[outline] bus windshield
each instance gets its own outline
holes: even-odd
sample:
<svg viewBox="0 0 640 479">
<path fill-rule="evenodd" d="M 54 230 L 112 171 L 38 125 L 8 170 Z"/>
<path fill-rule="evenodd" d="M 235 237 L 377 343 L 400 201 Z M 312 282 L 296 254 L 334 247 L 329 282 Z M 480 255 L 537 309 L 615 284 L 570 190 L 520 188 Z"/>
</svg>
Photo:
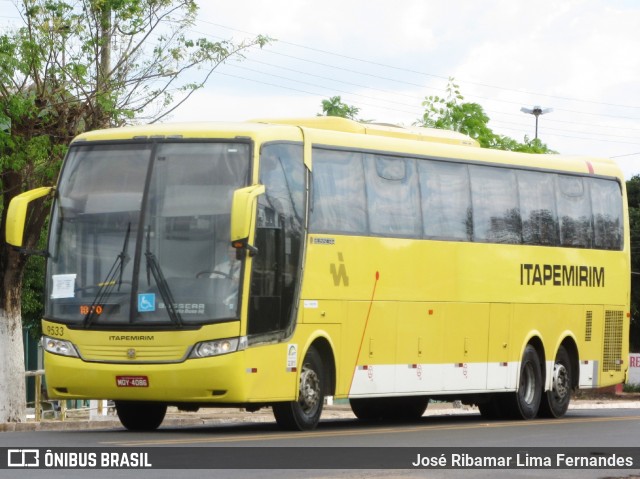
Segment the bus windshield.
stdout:
<svg viewBox="0 0 640 479">
<path fill-rule="evenodd" d="M 240 275 L 244 266 L 230 247 L 230 214 L 233 191 L 248 184 L 250 151 L 249 143 L 175 141 L 151 143 L 133 142 L 72 146 L 62 173 L 53 210 L 49 247 L 47 292 L 45 318 L 86 327 L 133 326 L 177 326 L 238 319 Z"/>
</svg>

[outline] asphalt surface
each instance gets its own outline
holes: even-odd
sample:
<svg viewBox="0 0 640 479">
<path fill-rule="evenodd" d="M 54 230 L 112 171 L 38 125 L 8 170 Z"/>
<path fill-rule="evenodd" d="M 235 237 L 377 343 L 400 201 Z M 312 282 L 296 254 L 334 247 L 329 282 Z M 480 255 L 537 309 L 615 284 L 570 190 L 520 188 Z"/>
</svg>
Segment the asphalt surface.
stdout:
<svg viewBox="0 0 640 479">
<path fill-rule="evenodd" d="M 105 415 L 98 415 L 86 409 L 68 409 L 65 420 L 52 417 L 52 411 L 47 411 L 43 420 L 36 422 L 32 417 L 21 423 L 0 423 L 0 432 L 54 430 L 73 430 L 123 428 L 113 408 L 109 408 Z M 247 412 L 243 409 L 231 408 L 222 409 L 210 408 L 204 408 L 196 412 L 182 412 L 170 406 L 162 426 L 186 426 L 228 424 L 252 422 L 270 422 L 274 421 L 273 415 L 270 408 L 265 408 L 253 413 Z M 604 409 L 629 408 L 640 409 L 640 394 L 623 394 L 613 396 L 578 399 L 573 399 L 569 409 Z M 477 414 L 479 410 L 475 407 L 462 405 L 458 402 L 450 403 L 431 402 L 424 416 Z M 343 401 L 339 404 L 325 405 L 322 419 L 335 419 L 340 418 L 351 419 L 355 418 L 348 404 Z"/>
</svg>

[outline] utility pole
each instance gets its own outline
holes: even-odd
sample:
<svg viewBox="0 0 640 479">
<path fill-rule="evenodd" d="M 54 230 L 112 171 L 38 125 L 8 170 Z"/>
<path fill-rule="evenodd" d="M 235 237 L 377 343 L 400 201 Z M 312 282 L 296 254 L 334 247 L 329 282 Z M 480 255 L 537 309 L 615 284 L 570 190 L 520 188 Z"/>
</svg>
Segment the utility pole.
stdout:
<svg viewBox="0 0 640 479">
<path fill-rule="evenodd" d="M 112 29 L 112 18 L 111 20 L 112 11 L 109 5 L 105 4 L 95 7 L 94 14 L 99 21 L 100 26 L 100 30 L 97 36 L 99 52 L 97 65 L 96 86 L 96 92 L 98 96 L 105 95 L 110 90 L 109 81 L 111 70 L 111 51 Z M 92 126 L 103 128 L 109 126 L 101 106 L 98 103 L 96 106 L 100 111 L 98 124 Z"/>
<path fill-rule="evenodd" d="M 554 110 L 551 108 L 546 108 L 544 109 L 539 106 L 534 106 L 533 109 L 522 107 L 521 111 L 525 113 L 535 115 L 535 139 L 539 138 L 538 137 L 538 120 L 539 116 L 548 113 L 552 112 Z"/>
</svg>

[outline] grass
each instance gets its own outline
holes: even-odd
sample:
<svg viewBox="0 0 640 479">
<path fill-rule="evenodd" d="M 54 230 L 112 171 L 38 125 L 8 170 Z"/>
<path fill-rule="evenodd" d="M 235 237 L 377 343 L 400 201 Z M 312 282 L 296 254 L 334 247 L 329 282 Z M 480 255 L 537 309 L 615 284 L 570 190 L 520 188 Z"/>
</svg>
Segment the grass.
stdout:
<svg viewBox="0 0 640 479">
<path fill-rule="evenodd" d="M 640 384 L 624 384 L 623 388 L 623 392 L 628 393 L 640 393 Z"/>
</svg>

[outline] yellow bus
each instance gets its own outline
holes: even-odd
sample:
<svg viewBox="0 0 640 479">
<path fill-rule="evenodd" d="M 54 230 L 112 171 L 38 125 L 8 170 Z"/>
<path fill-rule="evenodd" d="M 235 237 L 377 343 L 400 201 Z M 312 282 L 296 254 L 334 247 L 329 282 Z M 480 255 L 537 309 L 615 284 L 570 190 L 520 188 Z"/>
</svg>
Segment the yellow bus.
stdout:
<svg viewBox="0 0 640 479">
<path fill-rule="evenodd" d="M 287 429 L 309 430 L 317 426 L 326 398 L 348 399 L 356 416 L 362 420 L 407 419 L 422 417 L 430 398 L 476 404 L 485 417 L 525 418 L 564 416 L 574 390 L 623 383 L 627 372 L 630 287 L 630 260 L 625 184 L 619 169 L 609 160 L 515 153 L 481 149 L 474 140 L 454 132 L 358 123 L 346 119 L 319 117 L 234 123 L 170 124 L 109 129 L 82 134 L 71 143 L 57 186 L 29 191 L 10 203 L 7 242 L 21 248 L 28 204 L 37 198 L 53 197 L 46 272 L 46 304 L 42 328 L 48 396 L 59 399 L 107 398 L 114 400 L 121 423 L 130 430 L 151 430 L 161 425 L 168 405 L 184 410 L 212 407 L 272 408 L 278 424 Z"/>
</svg>

